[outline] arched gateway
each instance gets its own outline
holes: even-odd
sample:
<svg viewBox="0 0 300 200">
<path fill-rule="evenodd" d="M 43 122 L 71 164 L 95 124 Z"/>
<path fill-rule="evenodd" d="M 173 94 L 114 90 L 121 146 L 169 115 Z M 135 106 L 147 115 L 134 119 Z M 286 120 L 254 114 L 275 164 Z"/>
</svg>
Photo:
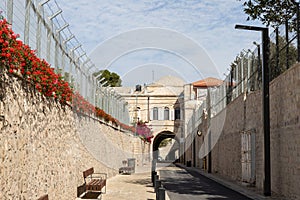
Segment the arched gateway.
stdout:
<svg viewBox="0 0 300 200">
<path fill-rule="evenodd" d="M 153 159 L 154 159 L 158 160 L 159 152 L 159 147 L 162 141 L 169 138 L 174 140 L 176 141 L 170 144 L 171 146 L 166 150 L 168 151 L 167 153 L 166 160 L 170 161 L 174 161 L 179 158 L 178 157 L 180 154 L 179 149 L 179 139 L 180 138 L 176 137 L 175 133 L 174 133 L 170 131 L 163 131 L 159 133 L 158 133 L 154 139 L 153 140 L 152 148 L 153 150 Z M 177 152 L 177 156 L 176 154 Z"/>
</svg>

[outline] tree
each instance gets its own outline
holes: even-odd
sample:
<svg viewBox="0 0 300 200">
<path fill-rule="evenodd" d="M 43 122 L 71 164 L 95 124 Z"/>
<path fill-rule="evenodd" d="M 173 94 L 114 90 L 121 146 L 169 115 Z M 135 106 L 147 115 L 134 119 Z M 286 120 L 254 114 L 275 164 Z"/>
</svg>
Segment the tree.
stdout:
<svg viewBox="0 0 300 200">
<path fill-rule="evenodd" d="M 93 74 L 95 77 L 101 74 L 97 79 L 97 82 L 100 81 L 101 85 L 102 83 L 104 87 L 110 86 L 111 87 L 120 87 L 122 82 L 119 75 L 113 72 L 111 72 L 108 70 L 100 70 L 100 71 Z"/>
<path fill-rule="evenodd" d="M 290 32 L 297 30 L 296 22 L 297 18 L 295 16 L 297 12 L 297 6 L 295 0 L 246 0 L 248 1 L 243 1 L 244 11 L 248 16 L 248 20 L 260 20 L 264 24 L 268 26 L 271 25 L 274 29 L 286 23 L 286 28 Z M 293 45 L 288 43 L 282 36 L 279 36 L 279 44 L 277 44 L 279 48 L 279 55 L 276 55 L 276 44 L 270 43 L 271 62 L 270 64 L 271 68 L 270 69 L 271 79 L 275 78 L 287 68 L 286 62 L 288 61 L 290 66 L 296 62 L 297 49 Z M 285 49 L 287 45 L 289 49 L 289 55 L 286 55 Z M 277 65 L 276 58 L 278 58 L 278 68 Z"/>
<path fill-rule="evenodd" d="M 164 139 L 159 145 L 159 148 L 164 147 L 165 147 L 169 144 L 172 144 L 172 138 L 168 138 Z"/>
<path fill-rule="evenodd" d="M 243 1 L 244 11 L 248 16 L 247 20 L 259 20 L 264 24 L 268 26 L 271 25 L 272 27 L 276 27 L 285 23 L 285 21 L 290 19 L 294 16 L 297 11 L 297 7 L 295 3 L 293 3 L 293 0 L 246 0 L 248 1 Z M 294 22 L 295 24 L 295 20 L 294 18 Z M 238 0 L 241 1 L 243 0 Z"/>
<path fill-rule="evenodd" d="M 272 42 L 270 44 L 270 70 L 271 80 L 275 78 L 282 73 L 287 69 L 286 62 L 288 58 L 289 65 L 290 66 L 292 66 L 297 60 L 297 49 L 293 44 L 289 44 L 289 52 L 288 57 L 285 50 L 287 46 L 287 43 L 284 37 L 280 36 L 279 35 L 278 42 L 279 51 L 278 60 L 278 68 L 276 68 L 276 57 L 277 59 L 276 50 L 276 44 Z"/>
</svg>

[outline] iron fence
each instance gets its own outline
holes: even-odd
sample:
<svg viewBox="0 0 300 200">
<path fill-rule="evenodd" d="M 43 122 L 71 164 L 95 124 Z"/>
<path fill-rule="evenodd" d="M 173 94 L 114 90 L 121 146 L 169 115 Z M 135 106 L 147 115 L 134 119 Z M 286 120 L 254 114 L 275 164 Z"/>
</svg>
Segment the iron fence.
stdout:
<svg viewBox="0 0 300 200">
<path fill-rule="evenodd" d="M 272 80 L 288 69 L 298 61 L 299 61 L 298 54 L 297 34 L 299 34 L 299 32 L 296 27 L 294 22 L 296 21 L 294 19 L 298 16 L 294 16 L 293 18 L 286 20 L 285 24 L 279 26 L 274 29 L 270 36 L 270 80 Z"/>
<path fill-rule="evenodd" d="M 1 0 L 0 5 L 1 16 L 4 16 L 11 25 L 14 32 L 19 34 L 22 41 L 36 51 L 37 56 L 45 60 L 54 68 L 56 72 L 62 74 L 65 80 L 69 82 L 72 88 L 92 104 L 102 109 L 122 123 L 129 124 L 129 115 L 126 102 L 111 88 L 105 88 L 100 85 L 90 70 L 96 67 L 83 49 L 82 45 L 71 31 L 67 22 L 62 15 L 62 10 L 59 6 L 56 0 Z"/>
<path fill-rule="evenodd" d="M 203 117 L 198 113 L 208 113 L 210 118 L 214 117 L 224 109 L 232 101 L 241 95 L 246 95 L 251 92 L 259 90 L 262 88 L 262 45 L 254 41 L 255 48 L 245 50 L 245 49 L 242 50 L 231 64 L 229 72 L 224 80 L 222 85 L 214 88 L 208 88 L 208 94 L 206 98 L 205 106 L 201 106 L 194 111 L 194 113 L 188 123 L 188 127 L 187 134 L 194 133 L 197 129 Z M 284 24 L 274 28 L 270 35 L 270 64 L 269 69 L 270 75 L 269 79 L 271 81 L 278 76 L 283 73 L 298 61 L 299 63 L 300 59 L 299 46 L 300 42 L 298 38 L 300 38 L 299 25 L 299 12 L 291 18 L 286 20 Z"/>
</svg>

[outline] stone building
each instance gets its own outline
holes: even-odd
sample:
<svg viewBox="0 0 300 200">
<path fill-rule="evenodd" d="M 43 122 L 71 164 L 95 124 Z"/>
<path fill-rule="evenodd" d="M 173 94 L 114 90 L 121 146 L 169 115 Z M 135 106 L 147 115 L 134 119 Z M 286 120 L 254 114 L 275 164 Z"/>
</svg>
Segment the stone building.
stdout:
<svg viewBox="0 0 300 200">
<path fill-rule="evenodd" d="M 146 85 L 138 85 L 135 87 L 120 87 L 114 88 L 116 92 L 120 94 L 128 103 L 128 106 L 131 124 L 134 125 L 139 121 L 145 122 L 152 129 L 154 138 L 152 140 L 151 151 L 157 152 L 160 142 L 167 138 L 174 138 L 177 142 L 174 143 L 178 146 L 179 136 L 183 130 L 182 127 L 182 120 L 183 116 L 182 109 L 183 91 L 185 83 L 183 80 L 177 77 L 166 76 L 153 83 Z M 172 148 L 171 154 L 169 158 L 177 159 L 179 154 L 178 148 Z"/>
<path fill-rule="evenodd" d="M 184 100 L 182 104 L 183 119 L 184 121 L 183 130 L 181 138 L 182 138 L 181 148 L 184 153 L 181 158 L 181 162 L 186 164 L 191 165 L 196 162 L 196 150 L 198 149 L 196 146 L 196 142 L 195 138 L 197 134 L 198 126 L 201 121 L 199 120 L 203 114 L 207 114 L 207 101 L 209 90 L 213 90 L 214 88 L 218 88 L 223 82 L 222 80 L 211 77 L 207 77 L 209 78 L 202 79 L 198 81 L 188 84 L 184 85 Z"/>
<path fill-rule="evenodd" d="M 207 90 L 221 85 L 223 81 L 218 79 L 209 77 L 196 82 L 187 84 L 179 78 L 170 76 L 166 76 L 154 83 L 142 86 L 138 85 L 135 87 L 122 87 L 114 88 L 125 100 L 128 104 L 128 106 L 131 124 L 134 125 L 139 121 L 146 122 L 149 127 L 151 127 L 154 136 L 153 140 L 153 145 L 149 148 L 151 152 L 156 152 L 158 150 L 160 142 L 169 137 L 177 141 L 170 144 L 174 145 L 168 149 L 169 153 L 166 157 L 174 159 L 174 160 L 180 158 L 182 162 L 190 161 L 195 153 L 189 153 L 192 151 L 190 147 L 193 142 L 193 134 L 190 133 L 196 130 L 192 130 L 191 131 L 192 126 L 195 129 L 195 120 L 191 119 L 195 116 L 195 112 L 202 106 L 206 106 Z M 154 153 L 154 157 L 159 155 Z"/>
<path fill-rule="evenodd" d="M 208 90 L 206 110 L 203 108 L 194 111 L 188 123 L 186 132 L 185 143 L 185 156 L 184 164 L 203 169 L 209 173 L 229 180 L 238 184 L 246 185 L 252 189 L 262 193 L 264 186 L 265 168 L 264 145 L 263 113 L 262 94 L 261 90 L 254 91 L 249 88 L 238 95 L 232 100 L 227 103 L 217 99 L 219 94 L 211 95 L 213 88 Z M 299 151 L 300 137 L 299 133 L 300 127 L 299 117 L 300 103 L 299 98 L 300 66 L 298 63 L 270 82 L 270 163 L 272 199 L 278 196 L 276 199 L 300 199 L 300 193 L 298 181 L 300 178 L 300 160 Z M 214 97 L 220 108 L 212 104 L 213 100 Z M 240 87 L 234 87 L 233 93 L 237 92 Z M 226 90 L 219 89 L 221 92 Z M 224 83 L 225 87 L 228 83 Z"/>
</svg>

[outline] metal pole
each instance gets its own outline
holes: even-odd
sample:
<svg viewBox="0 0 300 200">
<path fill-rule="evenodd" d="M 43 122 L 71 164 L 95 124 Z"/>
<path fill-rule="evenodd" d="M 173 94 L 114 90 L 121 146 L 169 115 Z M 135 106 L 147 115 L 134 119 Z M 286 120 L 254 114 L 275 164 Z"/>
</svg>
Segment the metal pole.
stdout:
<svg viewBox="0 0 300 200">
<path fill-rule="evenodd" d="M 159 187 L 161 188 L 158 188 L 157 199 L 158 200 L 165 200 L 165 189 L 163 187 Z"/>
<path fill-rule="evenodd" d="M 150 122 L 150 98 L 148 95 L 147 100 L 147 113 L 148 111 L 147 116 L 147 121 Z"/>
<path fill-rule="evenodd" d="M 269 87 L 269 61 L 270 47 L 269 32 L 268 28 L 251 26 L 240 25 L 236 25 L 235 29 L 240 29 L 257 31 L 261 31 L 262 33 L 263 56 L 262 78 L 263 88 L 262 92 L 263 96 L 263 119 L 264 141 L 264 194 L 266 196 L 271 196 L 271 171 L 270 148 L 270 120 Z"/>
<path fill-rule="evenodd" d="M 193 158 L 192 156 L 193 160 L 193 165 L 191 166 L 196 167 L 196 135 L 194 131 L 193 132 L 194 136 L 193 137 Z"/>
<path fill-rule="evenodd" d="M 231 68 L 230 73 L 230 78 L 229 93 L 229 97 L 227 105 L 228 104 L 232 101 L 232 94 L 233 96 L 232 92 L 233 94 L 233 68 Z"/>
<path fill-rule="evenodd" d="M 211 146 L 211 133 L 212 135 L 211 131 L 209 131 L 208 134 L 208 153 L 209 151 L 207 158 L 208 159 L 207 166 L 207 172 L 210 173 L 212 172 L 212 156 L 211 149 L 212 151 Z M 207 90 L 207 110 L 208 112 L 207 125 L 210 130 L 211 123 L 211 112 L 212 104 L 211 95 L 211 91 L 209 87 Z"/>
<path fill-rule="evenodd" d="M 212 173 L 212 156 L 211 149 L 212 151 L 211 146 L 211 131 L 209 131 L 208 136 L 208 152 L 209 150 L 208 157 L 208 168 L 207 172 L 210 173 Z"/>
<path fill-rule="evenodd" d="M 262 92 L 263 96 L 263 112 L 264 110 L 263 117 L 264 139 L 264 157 L 265 155 L 264 164 L 264 171 L 265 175 L 264 186 L 264 195 L 266 196 L 270 196 L 271 194 L 271 170 L 270 149 L 270 115 L 269 94 L 269 59 L 270 49 L 269 44 L 270 46 L 269 33 L 268 28 L 264 28 L 262 32 L 263 57 L 262 79 L 263 84 L 263 88 Z"/>
<path fill-rule="evenodd" d="M 298 57 L 297 61 L 300 62 L 300 15 L 299 6 L 299 2 L 296 2 L 297 12 L 297 45 Z"/>
<path fill-rule="evenodd" d="M 153 186 L 155 189 L 156 185 L 156 181 L 159 180 L 159 175 L 154 175 L 154 179 Z"/>
<path fill-rule="evenodd" d="M 286 20 L 285 23 L 285 33 L 286 39 L 285 37 L 286 41 L 286 69 L 290 68 L 289 67 L 289 37 L 288 24 L 288 20 Z"/>
<path fill-rule="evenodd" d="M 161 180 L 156 180 L 155 187 L 156 188 L 154 188 L 156 193 L 158 193 L 158 188 L 162 187 L 161 186 Z"/>
<path fill-rule="evenodd" d="M 279 45 L 279 31 L 278 26 L 275 30 L 276 38 L 276 67 L 275 74 L 276 75 L 272 74 L 272 78 L 277 76 L 277 74 L 278 76 L 280 72 L 279 65 L 279 50 L 280 52 Z"/>
<path fill-rule="evenodd" d="M 12 26 L 13 24 L 13 15 L 14 1 L 12 0 L 8 0 L 7 3 L 7 18 L 8 24 L 9 22 Z"/>
<path fill-rule="evenodd" d="M 26 0 L 25 13 L 25 19 L 24 34 L 24 42 L 25 44 L 29 44 L 29 36 L 30 32 L 29 34 L 30 20 L 30 10 L 31 2 L 30 0 Z"/>
</svg>

